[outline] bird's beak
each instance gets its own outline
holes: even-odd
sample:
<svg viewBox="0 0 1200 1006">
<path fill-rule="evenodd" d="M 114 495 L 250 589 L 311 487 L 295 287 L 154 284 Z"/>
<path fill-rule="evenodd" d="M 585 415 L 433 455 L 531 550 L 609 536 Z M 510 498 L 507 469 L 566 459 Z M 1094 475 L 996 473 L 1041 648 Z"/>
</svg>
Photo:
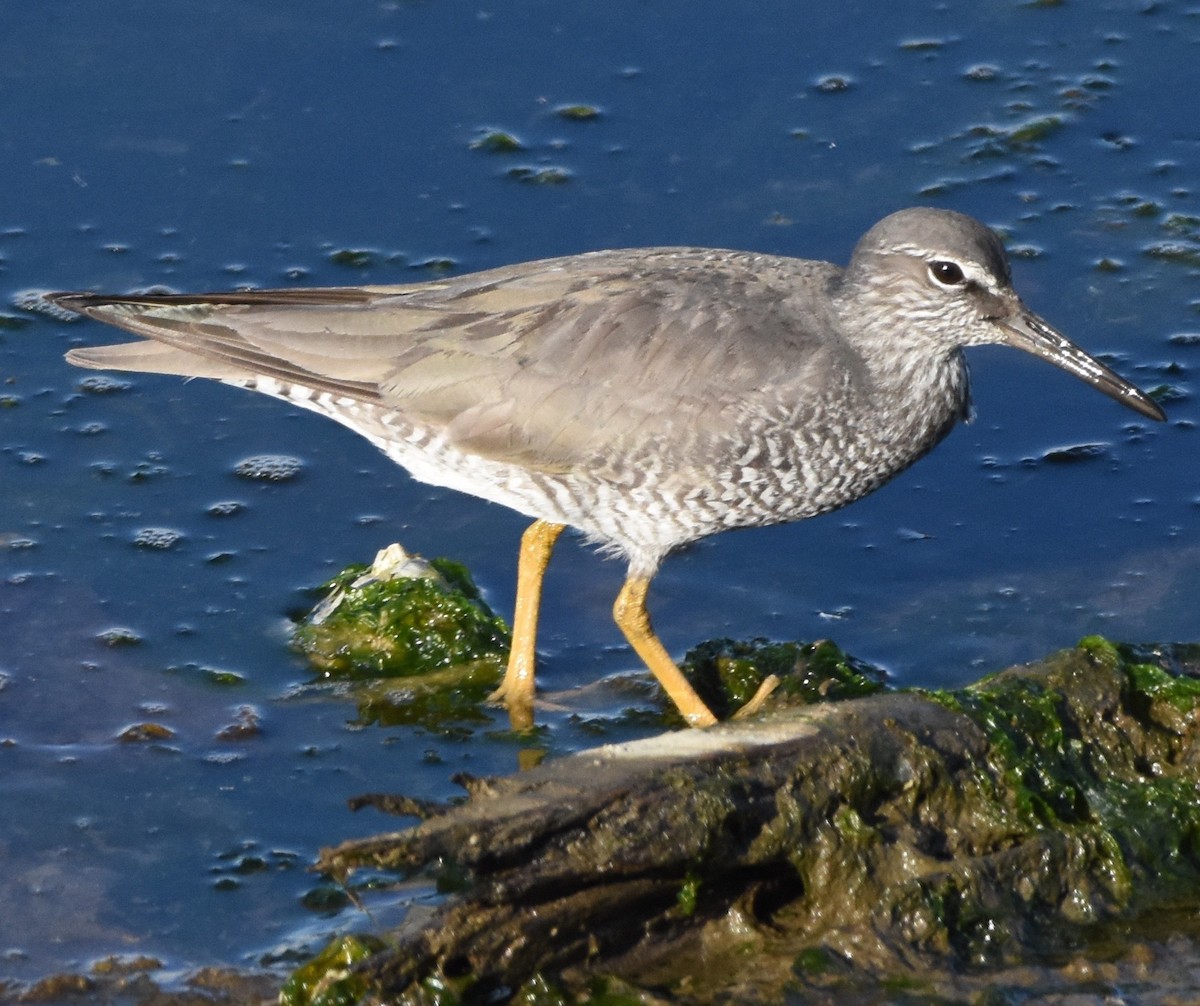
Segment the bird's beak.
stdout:
<svg viewBox="0 0 1200 1006">
<path fill-rule="evenodd" d="M 1003 342 L 1039 357 L 1069 372 L 1119 402 L 1151 419 L 1163 422 L 1166 418 L 1164 411 L 1146 394 L 1077 346 L 1018 301 L 1006 316 L 992 319 L 1003 331 Z"/>
</svg>

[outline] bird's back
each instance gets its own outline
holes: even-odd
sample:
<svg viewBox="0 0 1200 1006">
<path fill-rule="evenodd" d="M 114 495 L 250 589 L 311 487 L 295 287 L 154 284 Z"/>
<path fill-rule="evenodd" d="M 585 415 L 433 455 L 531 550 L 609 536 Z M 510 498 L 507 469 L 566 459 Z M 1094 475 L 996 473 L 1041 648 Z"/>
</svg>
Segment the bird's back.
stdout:
<svg viewBox="0 0 1200 1006">
<path fill-rule="evenodd" d="M 586 458 L 686 423 L 697 429 L 720 425 L 728 410 L 793 378 L 834 348 L 821 292 L 841 271 L 826 263 L 713 250 L 639 249 L 547 260 L 413 286 L 264 291 L 212 295 L 114 298 L 65 296 L 59 302 L 153 340 L 117 346 L 75 349 L 67 357 L 76 365 L 215 378 L 241 383 L 255 376 L 397 411 L 415 424 L 442 432 L 461 449 L 550 471 L 578 466 Z"/>
<path fill-rule="evenodd" d="M 73 350 L 68 359 L 83 366 L 209 377 L 266 392 L 327 414 L 371 439 L 421 479 L 474 493 L 538 517 L 576 526 L 649 565 L 676 544 L 727 527 L 792 519 L 833 508 L 862 494 L 914 458 L 881 456 L 872 440 L 871 376 L 843 330 L 830 295 L 843 271 L 828 263 L 721 250 L 664 248 L 601 252 L 529 263 L 416 285 L 129 298 L 62 297 L 58 303 L 150 338 L 151 342 Z M 877 470 L 862 473 L 844 454 L 857 451 Z"/>
</svg>

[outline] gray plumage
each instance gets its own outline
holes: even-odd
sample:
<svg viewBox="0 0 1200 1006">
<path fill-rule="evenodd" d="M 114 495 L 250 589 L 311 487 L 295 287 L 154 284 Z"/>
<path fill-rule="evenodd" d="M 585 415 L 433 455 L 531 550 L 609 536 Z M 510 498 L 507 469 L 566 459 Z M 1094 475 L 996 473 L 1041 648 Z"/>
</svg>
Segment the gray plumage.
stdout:
<svg viewBox="0 0 1200 1006">
<path fill-rule="evenodd" d="M 659 248 L 596 252 L 413 285 L 162 296 L 55 295 L 53 302 L 152 340 L 70 351 L 68 359 L 79 366 L 207 377 L 270 394 L 330 416 L 368 438 L 420 480 L 469 492 L 546 521 L 571 525 L 628 559 L 632 574 L 650 576 L 669 549 L 723 529 L 795 520 L 837 508 L 870 492 L 928 452 L 969 409 L 968 377 L 961 347 L 985 343 L 1010 343 L 1054 362 L 1150 418 L 1162 419 L 1158 406 L 1030 313 L 1013 293 L 1003 246 L 990 230 L 967 216 L 941 210 L 909 209 L 883 219 L 860 240 L 847 270 L 828 263 L 726 250 Z"/>
<path fill-rule="evenodd" d="M 505 701 L 514 730 L 532 726 L 537 616 L 546 564 L 564 524 L 628 559 L 629 574 L 614 604 L 614 619 L 690 725 L 705 726 L 717 721 L 653 632 L 645 600 L 652 575 L 671 548 L 724 529 L 794 520 L 837 508 L 875 489 L 931 449 L 970 408 L 964 346 L 993 342 L 1015 345 L 1062 367 L 1149 418 L 1163 419 L 1159 406 L 1025 309 L 1012 289 L 1001 241 L 978 221 L 945 210 L 911 209 L 888 216 L 862 237 L 845 271 L 828 263 L 722 250 L 667 248 L 600 252 L 530 263 L 418 285 L 169 296 L 55 295 L 52 302 L 149 338 L 133 344 L 72 350 L 67 359 L 82 366 L 208 377 L 276 396 L 325 414 L 368 438 L 419 479 L 497 501 L 536 519 L 522 537 L 511 653 L 496 699 Z M 746 709 L 755 709 L 772 687 L 770 678 Z"/>
</svg>

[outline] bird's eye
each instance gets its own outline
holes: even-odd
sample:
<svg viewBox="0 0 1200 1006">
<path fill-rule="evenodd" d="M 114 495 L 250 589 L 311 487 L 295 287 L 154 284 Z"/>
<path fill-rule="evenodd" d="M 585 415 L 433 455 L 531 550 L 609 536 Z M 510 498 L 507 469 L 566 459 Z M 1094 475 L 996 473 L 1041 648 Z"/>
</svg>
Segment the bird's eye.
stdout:
<svg viewBox="0 0 1200 1006">
<path fill-rule="evenodd" d="M 942 260 L 938 260 L 929 263 L 929 271 L 932 278 L 941 285 L 948 286 L 958 286 L 963 284 L 965 279 L 962 269 L 954 262 Z"/>
</svg>

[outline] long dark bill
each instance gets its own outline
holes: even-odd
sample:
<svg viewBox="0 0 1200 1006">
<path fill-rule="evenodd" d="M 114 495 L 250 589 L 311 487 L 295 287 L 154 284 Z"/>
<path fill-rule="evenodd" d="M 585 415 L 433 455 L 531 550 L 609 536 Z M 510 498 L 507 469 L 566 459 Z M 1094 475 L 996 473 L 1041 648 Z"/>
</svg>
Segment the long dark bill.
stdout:
<svg viewBox="0 0 1200 1006">
<path fill-rule="evenodd" d="M 1006 331 L 1008 344 L 1037 356 L 1065 370 L 1101 391 L 1110 397 L 1148 418 L 1162 422 L 1167 418 L 1162 408 L 1147 395 L 1070 341 L 1035 314 L 1022 306 L 1004 319 L 996 319 L 996 323 Z"/>
</svg>

